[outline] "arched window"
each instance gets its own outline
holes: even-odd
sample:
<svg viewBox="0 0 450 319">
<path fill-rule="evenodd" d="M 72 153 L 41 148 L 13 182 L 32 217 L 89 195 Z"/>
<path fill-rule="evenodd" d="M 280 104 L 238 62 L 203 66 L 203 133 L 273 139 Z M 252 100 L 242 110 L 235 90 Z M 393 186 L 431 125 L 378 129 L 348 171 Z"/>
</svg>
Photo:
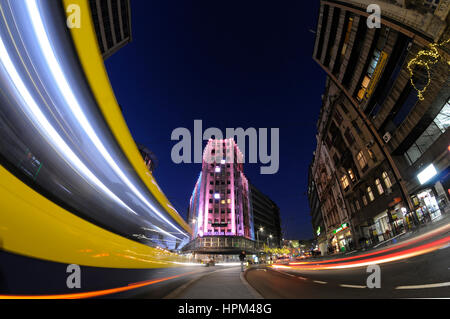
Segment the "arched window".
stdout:
<svg viewBox="0 0 450 319">
<path fill-rule="evenodd" d="M 380 179 L 376 179 L 375 182 L 378 192 L 380 195 L 384 193 L 384 190 L 382 185 Z"/>
<path fill-rule="evenodd" d="M 373 192 L 371 188 L 372 187 L 367 187 L 367 193 L 369 197 L 370 201 L 374 201 L 375 197 L 374 198 Z"/>
<path fill-rule="evenodd" d="M 387 188 L 391 188 L 392 186 L 392 184 L 388 175 L 387 172 L 383 172 L 382 175 L 382 177 Z"/>
</svg>

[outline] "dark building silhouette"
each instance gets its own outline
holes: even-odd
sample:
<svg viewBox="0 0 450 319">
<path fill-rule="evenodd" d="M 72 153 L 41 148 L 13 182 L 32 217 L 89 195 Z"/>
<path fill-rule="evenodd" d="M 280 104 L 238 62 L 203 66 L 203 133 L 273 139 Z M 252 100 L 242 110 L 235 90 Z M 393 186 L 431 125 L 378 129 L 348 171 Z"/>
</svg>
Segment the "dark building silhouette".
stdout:
<svg viewBox="0 0 450 319">
<path fill-rule="evenodd" d="M 103 58 L 106 59 L 116 52 L 121 48 L 132 41 L 131 17 L 130 0 L 89 0 L 94 25 L 99 45 Z"/>
</svg>

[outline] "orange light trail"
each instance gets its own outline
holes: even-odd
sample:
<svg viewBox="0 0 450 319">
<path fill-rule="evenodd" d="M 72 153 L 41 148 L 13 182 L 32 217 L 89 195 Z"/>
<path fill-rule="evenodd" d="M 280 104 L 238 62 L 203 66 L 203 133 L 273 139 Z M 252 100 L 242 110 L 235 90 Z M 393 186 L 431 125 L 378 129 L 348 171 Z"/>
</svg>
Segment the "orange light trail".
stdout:
<svg viewBox="0 0 450 319">
<path fill-rule="evenodd" d="M 195 271 L 186 273 L 169 277 L 152 280 L 129 284 L 129 285 L 122 287 L 108 289 L 88 292 L 67 294 L 45 295 L 0 295 L 0 299 L 81 299 L 97 297 L 127 291 L 146 286 L 173 279 L 195 273 L 197 273 L 200 271 Z"/>
<path fill-rule="evenodd" d="M 331 259 L 322 261 L 296 262 L 290 262 L 289 265 L 301 265 L 314 264 L 333 263 L 333 262 L 349 260 L 362 258 L 375 255 L 381 254 L 390 251 L 399 249 L 413 244 L 434 236 L 440 233 L 450 230 L 450 226 L 449 224 L 439 228 L 428 233 L 409 240 L 401 244 L 396 245 L 392 247 L 381 250 L 374 252 L 369 253 L 356 256 L 346 257 L 345 258 Z"/>
<path fill-rule="evenodd" d="M 450 236 L 413 248 L 407 250 L 378 257 L 367 259 L 360 261 L 356 261 L 337 264 L 328 265 L 308 266 L 299 265 L 295 266 L 279 265 L 273 265 L 272 268 L 295 269 L 311 270 L 330 269 L 336 269 L 353 268 L 365 266 L 372 264 L 378 264 L 401 260 L 409 258 L 431 252 L 443 247 L 450 243 Z"/>
</svg>

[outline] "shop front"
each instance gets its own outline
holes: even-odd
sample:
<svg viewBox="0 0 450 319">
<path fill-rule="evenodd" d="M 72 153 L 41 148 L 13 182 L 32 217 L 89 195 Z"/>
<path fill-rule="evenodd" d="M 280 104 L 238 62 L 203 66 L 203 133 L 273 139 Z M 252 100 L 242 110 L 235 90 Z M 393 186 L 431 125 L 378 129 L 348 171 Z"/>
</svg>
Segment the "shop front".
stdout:
<svg viewBox="0 0 450 319">
<path fill-rule="evenodd" d="M 391 237 L 390 235 L 392 232 L 392 228 L 390 224 L 388 214 L 388 210 L 386 210 L 374 217 L 374 222 L 372 226 L 371 225 L 370 230 L 374 243 L 381 242 L 386 240 Z"/>
<path fill-rule="evenodd" d="M 394 235 L 397 235 L 402 233 L 406 231 L 405 223 L 406 225 L 405 216 L 408 210 L 401 204 L 397 204 L 391 209 L 390 210 L 391 220 L 391 224 L 394 230 Z"/>
<path fill-rule="evenodd" d="M 414 205 L 414 210 L 415 216 L 420 223 L 421 223 L 433 220 L 441 216 L 441 211 L 438 204 L 436 197 L 432 189 L 430 188 L 422 190 L 412 197 Z"/>
<path fill-rule="evenodd" d="M 349 223 L 344 223 L 339 227 L 332 232 L 331 240 L 331 244 L 337 252 L 343 252 L 348 251 L 353 249 L 353 241 L 351 233 L 351 230 L 349 226 Z"/>
<path fill-rule="evenodd" d="M 449 177 L 449 167 L 439 170 L 438 165 L 430 164 L 420 172 L 417 176 L 420 183 L 420 188 L 416 190 L 413 196 L 411 197 L 414 205 L 414 217 L 418 223 L 422 223 L 434 220 L 440 218 L 448 203 L 448 196 L 444 186 L 447 185 Z"/>
</svg>

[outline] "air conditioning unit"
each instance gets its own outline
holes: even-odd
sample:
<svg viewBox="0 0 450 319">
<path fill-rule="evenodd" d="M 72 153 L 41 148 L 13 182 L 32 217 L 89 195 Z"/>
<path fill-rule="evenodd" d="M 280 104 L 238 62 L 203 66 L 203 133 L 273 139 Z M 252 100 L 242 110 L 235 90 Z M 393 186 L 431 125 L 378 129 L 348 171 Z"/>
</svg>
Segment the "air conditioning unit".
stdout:
<svg viewBox="0 0 450 319">
<path fill-rule="evenodd" d="M 389 142 L 392 136 L 391 135 L 389 132 L 386 132 L 383 137 L 384 142 L 387 143 Z"/>
</svg>

